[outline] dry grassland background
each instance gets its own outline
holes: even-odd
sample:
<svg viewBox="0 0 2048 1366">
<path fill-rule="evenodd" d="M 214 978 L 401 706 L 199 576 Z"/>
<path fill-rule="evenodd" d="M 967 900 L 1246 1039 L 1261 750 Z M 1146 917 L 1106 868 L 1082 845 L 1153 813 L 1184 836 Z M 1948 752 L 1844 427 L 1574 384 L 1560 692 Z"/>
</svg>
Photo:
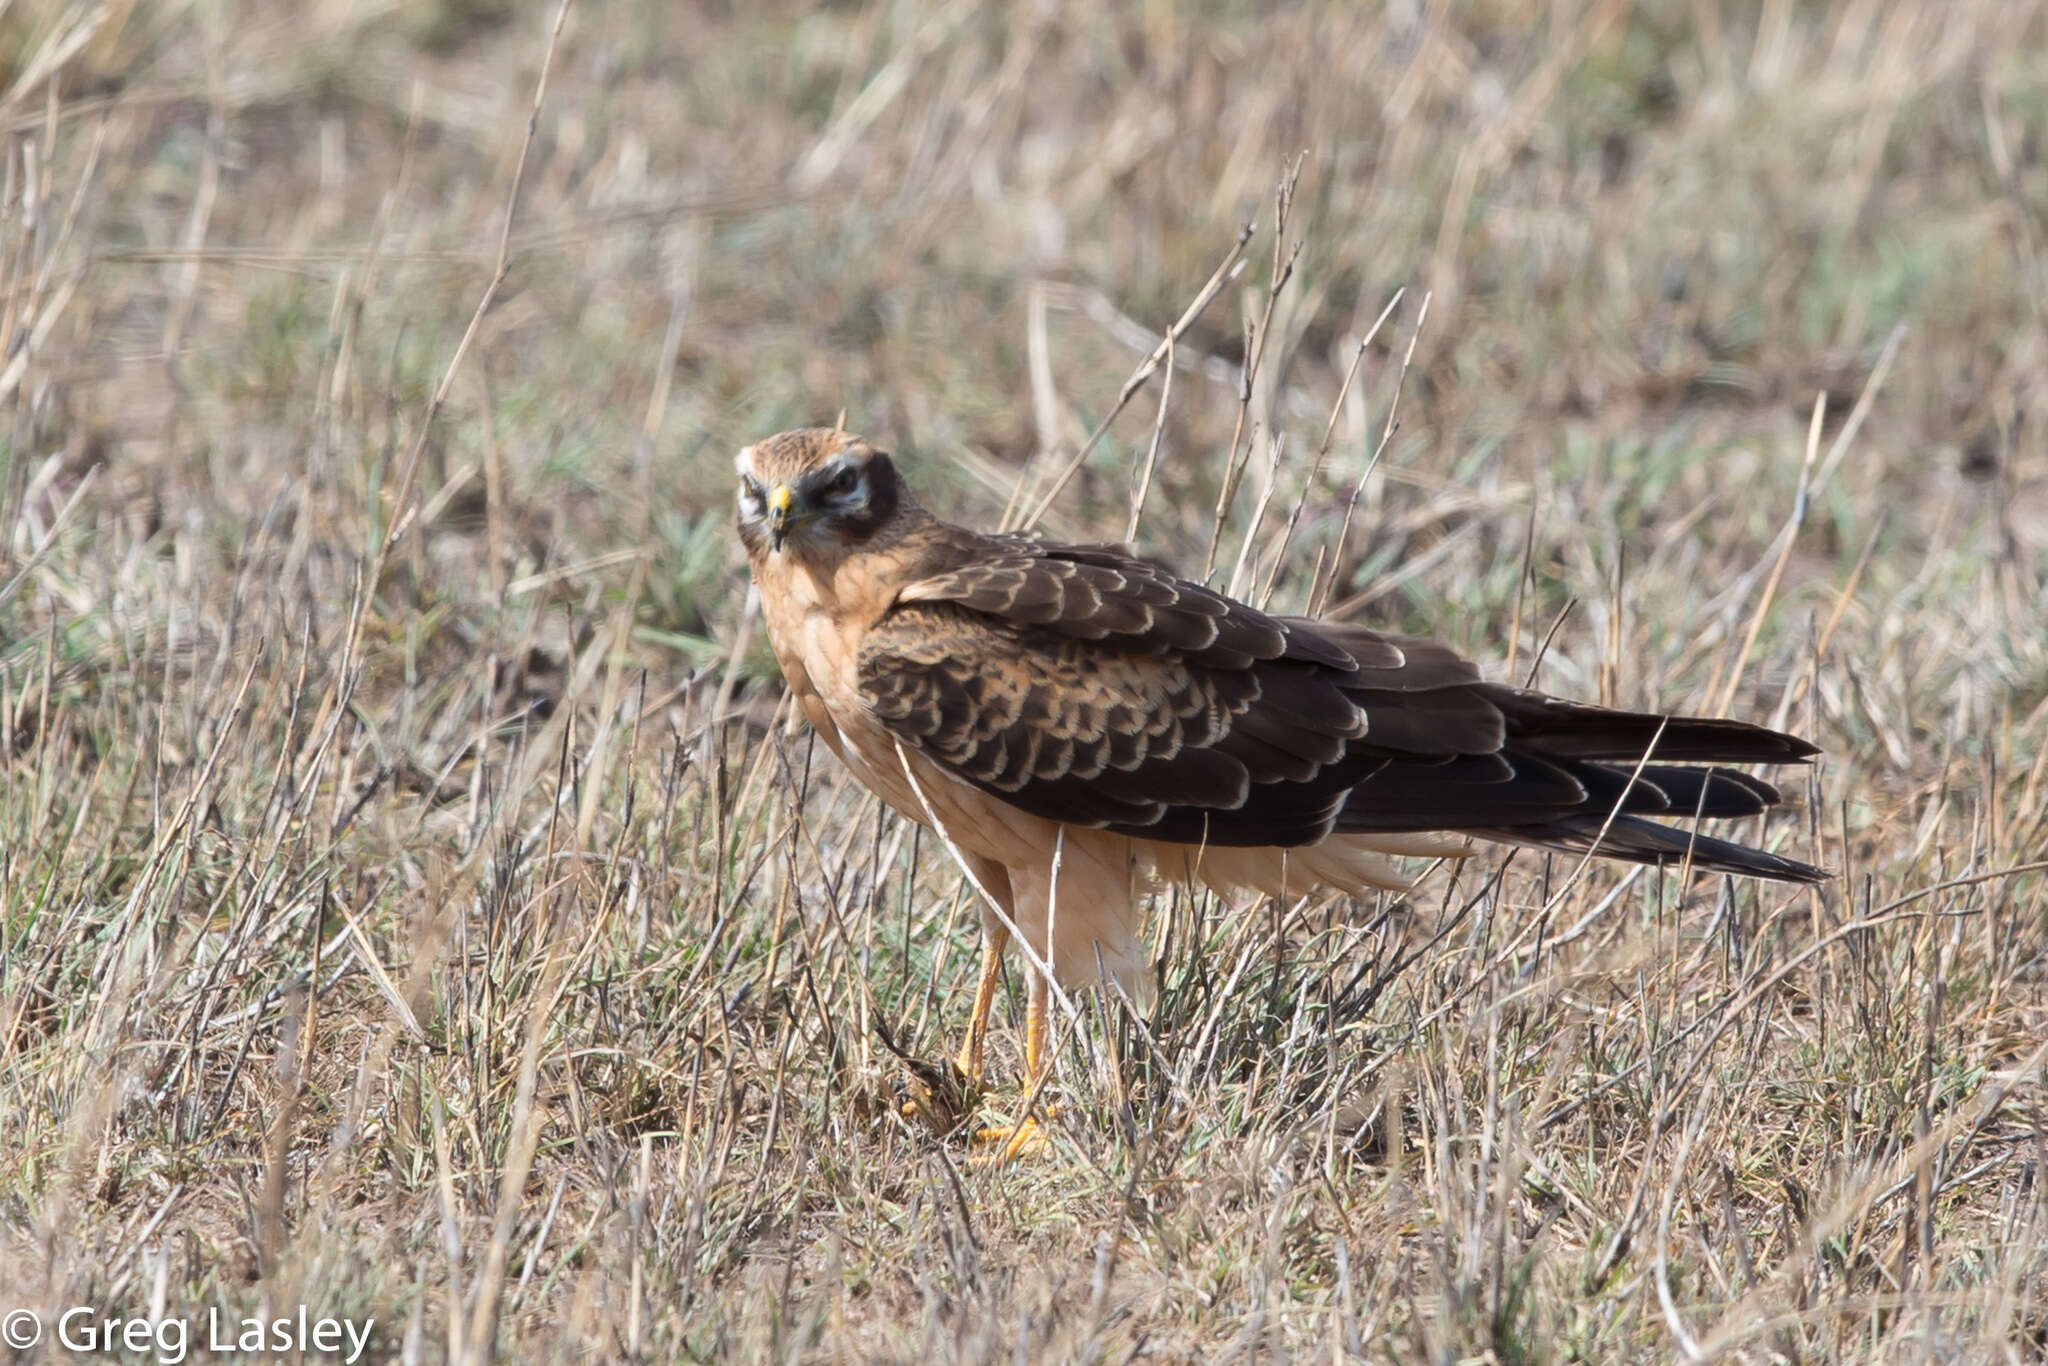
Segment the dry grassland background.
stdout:
<svg viewBox="0 0 2048 1366">
<path fill-rule="evenodd" d="M 2048 822 L 2048 274 L 2048 16 L 2031 0 L 1392 0 L 1385 4 L 577 3 L 562 25 L 527 146 L 554 7 L 511 0 L 15 3 L 0 31 L 0 1309 L 374 1316 L 377 1359 L 1789 1361 L 2039 1360 L 2048 1349 Z M 940 1057 L 966 1018 L 977 914 L 945 852 L 876 804 L 785 716 L 730 529 L 730 452 L 766 432 L 847 414 L 945 511 L 985 525 L 1041 497 L 1250 222 L 1242 263 L 1052 504 L 1048 531 L 1119 539 L 1157 442 L 1140 543 L 1298 610 L 1322 575 L 1335 613 L 1450 640 L 1489 668 L 1593 699 L 1776 720 L 1826 747 L 1791 811 L 1737 833 L 1841 871 L 1815 891 L 1504 854 L 1426 873 L 1411 895 L 1281 905 L 1163 897 L 1153 924 L 1164 990 L 1143 1017 L 1098 1000 L 1062 1024 L 1051 1152 L 1002 1170 L 897 1113 L 904 1070 L 879 1037 Z M 1015 1103 L 1020 979 L 999 1001 L 988 1119 Z M 1300 158 L 1284 233 L 1274 196 Z"/>
</svg>

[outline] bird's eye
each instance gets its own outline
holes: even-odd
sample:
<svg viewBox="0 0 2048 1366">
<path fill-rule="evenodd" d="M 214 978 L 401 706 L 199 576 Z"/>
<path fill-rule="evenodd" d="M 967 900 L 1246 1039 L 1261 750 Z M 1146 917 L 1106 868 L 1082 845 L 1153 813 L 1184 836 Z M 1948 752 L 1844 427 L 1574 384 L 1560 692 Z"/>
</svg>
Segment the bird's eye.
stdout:
<svg viewBox="0 0 2048 1366">
<path fill-rule="evenodd" d="M 828 486 L 829 491 L 835 494 L 851 493 L 858 485 L 860 478 L 859 470 L 851 465 L 841 469 Z"/>
<path fill-rule="evenodd" d="M 754 479 L 750 477 L 743 477 L 740 484 L 740 494 L 743 501 L 749 505 L 758 507 L 762 504 L 764 497 L 762 486 Z"/>
</svg>

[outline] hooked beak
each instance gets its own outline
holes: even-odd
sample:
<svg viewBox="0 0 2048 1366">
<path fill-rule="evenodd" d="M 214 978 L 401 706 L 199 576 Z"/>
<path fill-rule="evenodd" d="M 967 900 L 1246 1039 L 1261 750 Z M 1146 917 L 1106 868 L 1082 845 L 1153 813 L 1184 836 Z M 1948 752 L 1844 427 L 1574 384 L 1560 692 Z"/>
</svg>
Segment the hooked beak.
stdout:
<svg viewBox="0 0 2048 1366">
<path fill-rule="evenodd" d="M 791 514 L 792 492 L 787 484 L 778 484 L 768 496 L 768 530 L 771 549 L 779 553 L 792 523 Z"/>
</svg>

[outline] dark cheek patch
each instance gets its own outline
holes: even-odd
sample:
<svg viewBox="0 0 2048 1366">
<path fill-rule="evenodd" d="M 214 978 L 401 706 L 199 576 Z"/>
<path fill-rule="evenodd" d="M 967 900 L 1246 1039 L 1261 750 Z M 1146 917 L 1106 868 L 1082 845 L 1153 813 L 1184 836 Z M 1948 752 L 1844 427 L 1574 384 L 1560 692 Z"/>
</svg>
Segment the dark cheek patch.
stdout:
<svg viewBox="0 0 2048 1366">
<path fill-rule="evenodd" d="M 877 454 L 870 463 L 868 480 L 869 496 L 862 506 L 834 517 L 833 526 L 850 540 L 857 542 L 869 539 L 894 518 L 899 510 L 900 500 L 895 474 L 886 457 Z"/>
</svg>

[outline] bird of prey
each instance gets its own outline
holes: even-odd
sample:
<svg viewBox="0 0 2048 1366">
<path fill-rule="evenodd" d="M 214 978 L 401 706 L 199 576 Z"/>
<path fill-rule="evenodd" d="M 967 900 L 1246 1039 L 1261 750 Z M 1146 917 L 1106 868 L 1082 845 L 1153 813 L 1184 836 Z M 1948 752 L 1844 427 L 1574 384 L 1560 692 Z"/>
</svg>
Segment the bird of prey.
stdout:
<svg viewBox="0 0 2048 1366">
<path fill-rule="evenodd" d="M 958 1068 L 979 1087 L 987 1021 L 1011 933 L 1027 941 L 1026 1084 L 1034 1094 L 1047 1060 L 1048 966 L 1063 986 L 1086 986 L 1106 972 L 1141 999 L 1150 982 L 1136 943 L 1143 892 L 1161 880 L 1284 895 L 1406 887 L 1398 857 L 1468 855 L 1474 838 L 1790 882 L 1821 881 L 1824 870 L 1778 855 L 1645 819 L 1754 816 L 1780 800 L 1773 785 L 1723 765 L 1800 763 L 1819 752 L 1808 741 L 1743 722 L 1618 711 L 1488 681 L 1445 645 L 1331 621 L 1271 615 L 1177 575 L 1124 547 L 978 532 L 940 520 L 917 502 L 886 453 L 842 430 L 804 429 L 777 434 L 738 452 L 738 521 L 774 653 L 805 718 L 859 779 L 897 811 L 938 831 L 984 892 L 984 954 Z M 1003 1158 L 1042 1141 L 1028 1115 L 1007 1132 Z"/>
</svg>

